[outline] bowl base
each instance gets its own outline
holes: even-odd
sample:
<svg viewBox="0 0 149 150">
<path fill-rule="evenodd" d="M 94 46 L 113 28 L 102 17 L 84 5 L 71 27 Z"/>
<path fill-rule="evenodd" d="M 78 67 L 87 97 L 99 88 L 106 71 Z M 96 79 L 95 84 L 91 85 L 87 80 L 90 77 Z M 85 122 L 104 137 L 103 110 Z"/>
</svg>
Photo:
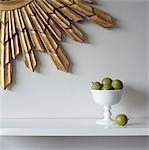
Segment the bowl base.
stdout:
<svg viewBox="0 0 149 150">
<path fill-rule="evenodd" d="M 114 125 L 116 123 L 111 119 L 99 119 L 101 120 L 97 120 L 96 123 L 96 124 L 101 125 Z"/>
</svg>

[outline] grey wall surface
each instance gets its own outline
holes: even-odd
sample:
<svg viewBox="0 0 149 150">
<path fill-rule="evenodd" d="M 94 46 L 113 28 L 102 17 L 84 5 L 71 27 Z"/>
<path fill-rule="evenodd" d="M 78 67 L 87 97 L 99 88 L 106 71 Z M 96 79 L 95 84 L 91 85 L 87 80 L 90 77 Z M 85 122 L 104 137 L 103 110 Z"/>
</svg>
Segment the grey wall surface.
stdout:
<svg viewBox="0 0 149 150">
<path fill-rule="evenodd" d="M 21 137 L 15 138 L 9 137 L 11 138 L 5 138 L 1 139 L 1 150 L 148 150 L 149 146 L 149 138 L 145 137 L 52 137 L 46 138 L 42 137 L 36 138 L 38 137 Z"/>
<path fill-rule="evenodd" d="M 121 102 L 113 107 L 113 114 L 124 113 L 131 117 L 144 117 L 148 115 L 147 110 L 147 102 L 148 100 L 147 95 L 148 91 L 147 86 L 148 77 L 147 70 L 148 66 L 147 43 L 148 30 L 147 19 L 147 2 L 141 1 L 143 2 L 105 1 L 97 1 L 99 7 L 106 11 L 115 17 L 117 25 L 114 29 L 104 29 L 93 23 L 86 23 L 78 25 L 84 32 L 88 38 L 86 43 L 82 44 L 74 41 L 67 37 L 64 37 L 63 46 L 71 61 L 72 66 L 69 73 L 65 73 L 57 70 L 50 59 L 48 55 L 37 53 L 39 65 L 36 73 L 30 72 L 25 66 L 22 58 L 20 58 L 14 65 L 14 84 L 6 91 L 0 91 L 0 117 L 11 118 L 40 118 L 44 117 L 48 118 L 53 117 L 102 117 L 102 107 L 96 105 L 93 101 L 90 91 L 90 82 L 94 80 L 101 80 L 104 76 L 109 76 L 114 79 L 116 78 L 120 79 L 124 82 L 125 88 L 124 96 Z"/>
<path fill-rule="evenodd" d="M 148 78 L 149 76 L 149 41 L 148 43 Z M 149 0 L 148 1 L 148 27 L 149 25 Z M 148 100 L 149 98 L 149 79 L 148 81 Z M 148 101 L 148 115 L 149 113 L 149 99 Z M 148 30 L 148 42 L 149 40 L 149 28 Z"/>
<path fill-rule="evenodd" d="M 148 91 L 147 86 L 149 73 L 148 70 L 148 55 L 147 43 L 149 40 L 147 36 L 148 28 L 147 19 L 147 3 L 142 0 L 141 2 L 131 2 L 134 1 L 140 1 L 138 0 L 125 0 L 111 0 L 101 1 L 95 0 L 100 4 L 99 6 L 114 16 L 117 21 L 118 25 L 116 29 L 110 30 L 103 29 L 91 23 L 88 23 L 79 25 L 80 28 L 87 33 L 88 37 L 87 43 L 81 44 L 73 41 L 68 38 L 64 39 L 63 46 L 72 61 L 72 67 L 71 72 L 67 74 L 62 72 L 57 71 L 47 55 L 39 54 L 38 53 L 39 65 L 38 71 L 33 74 L 25 68 L 25 66 L 21 60 L 17 60 L 15 71 L 15 84 L 6 91 L 0 91 L 0 117 L 22 118 L 61 117 L 102 117 L 102 108 L 95 105 L 89 91 L 89 83 L 93 80 L 100 79 L 105 76 L 109 76 L 113 78 L 119 78 L 124 81 L 126 88 L 126 92 L 122 100 L 118 105 L 113 107 L 113 111 L 114 115 L 122 112 L 127 114 L 131 117 L 143 117 L 148 116 L 148 100 L 147 95 Z M 147 137 L 67 137 L 16 137 L 0 137 L 0 150 L 98 150 L 148 150 L 149 146 L 148 144 L 149 140 Z"/>
</svg>

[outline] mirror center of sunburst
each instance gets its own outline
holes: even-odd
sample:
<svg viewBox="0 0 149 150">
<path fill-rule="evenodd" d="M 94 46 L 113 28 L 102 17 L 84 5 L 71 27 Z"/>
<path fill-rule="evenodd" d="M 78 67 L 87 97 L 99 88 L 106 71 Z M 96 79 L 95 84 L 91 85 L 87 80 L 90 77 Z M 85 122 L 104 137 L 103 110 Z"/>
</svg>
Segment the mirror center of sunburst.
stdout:
<svg viewBox="0 0 149 150">
<path fill-rule="evenodd" d="M 0 3 L 17 3 L 23 0 L 0 0 Z"/>
</svg>

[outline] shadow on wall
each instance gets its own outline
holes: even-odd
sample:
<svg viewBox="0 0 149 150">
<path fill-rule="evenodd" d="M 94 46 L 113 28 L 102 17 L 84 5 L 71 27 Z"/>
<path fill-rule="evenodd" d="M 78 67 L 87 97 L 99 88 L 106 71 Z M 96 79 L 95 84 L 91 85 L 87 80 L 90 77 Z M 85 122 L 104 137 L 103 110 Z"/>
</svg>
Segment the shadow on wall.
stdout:
<svg viewBox="0 0 149 150">
<path fill-rule="evenodd" d="M 149 147 L 148 142 L 149 138 L 147 137 L 4 137 L 6 138 L 1 138 L 0 143 L 0 149 L 5 150 L 148 150 Z"/>
<path fill-rule="evenodd" d="M 142 112 L 143 114 L 145 110 L 146 111 L 145 114 L 146 112 L 145 116 L 148 116 L 148 94 L 146 90 L 146 92 L 142 90 L 142 91 L 129 86 L 126 86 L 125 89 L 124 97 L 123 97 L 125 100 L 125 104 L 126 105 L 122 106 L 126 108 L 124 109 L 128 109 L 130 114 L 132 114 L 138 110 L 140 111 L 144 111 Z"/>
</svg>

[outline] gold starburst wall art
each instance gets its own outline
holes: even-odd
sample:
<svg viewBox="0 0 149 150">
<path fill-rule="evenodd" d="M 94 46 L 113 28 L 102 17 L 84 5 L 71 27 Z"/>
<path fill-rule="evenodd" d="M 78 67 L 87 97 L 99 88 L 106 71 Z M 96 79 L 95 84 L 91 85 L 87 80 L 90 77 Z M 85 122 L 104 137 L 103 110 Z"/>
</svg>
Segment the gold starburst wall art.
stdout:
<svg viewBox="0 0 149 150">
<path fill-rule="evenodd" d="M 66 33 L 70 37 L 76 41 L 80 42 L 84 42 L 84 36 L 83 34 L 76 25 L 76 23 L 87 19 L 105 28 L 113 27 L 112 17 L 103 11 L 97 8 L 92 5 L 93 0 L 38 0 L 0 0 L 0 82 L 3 89 L 6 89 L 12 82 L 12 75 L 13 69 L 12 67 L 13 59 L 14 61 L 21 52 L 23 56 L 26 66 L 32 71 L 34 71 L 37 65 L 37 61 L 34 54 L 38 51 L 42 52 L 46 52 L 52 59 L 58 70 L 68 71 L 70 63 L 64 53 L 61 47 L 62 35 L 62 31 Z"/>
</svg>

